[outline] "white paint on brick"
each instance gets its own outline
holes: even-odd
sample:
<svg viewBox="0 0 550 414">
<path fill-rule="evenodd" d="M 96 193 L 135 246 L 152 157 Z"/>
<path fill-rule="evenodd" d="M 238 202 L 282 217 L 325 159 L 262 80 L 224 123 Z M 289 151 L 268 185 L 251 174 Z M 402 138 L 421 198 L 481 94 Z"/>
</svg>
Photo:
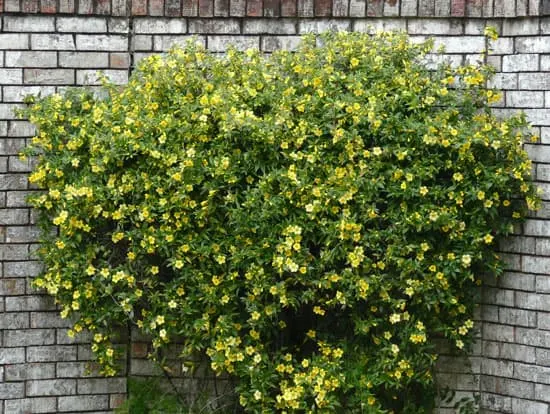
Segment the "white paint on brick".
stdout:
<svg viewBox="0 0 550 414">
<path fill-rule="evenodd" d="M 4 17 L 4 26 L 3 31 L 6 32 L 54 32 L 54 24 L 55 18 L 52 16 L 12 16 L 8 15 Z"/>
<path fill-rule="evenodd" d="M 77 85 L 101 85 L 101 78 L 106 77 L 111 83 L 122 85 L 128 82 L 128 70 L 104 70 L 100 71 L 92 70 L 77 70 L 76 75 L 76 81 Z"/>
<path fill-rule="evenodd" d="M 238 50 L 259 49 L 260 44 L 259 41 L 259 36 L 208 36 L 208 47 L 209 51 L 214 52 L 223 52 L 227 51 L 230 47 L 234 47 Z"/>
<path fill-rule="evenodd" d="M 0 84 L 8 85 L 11 84 L 21 84 L 23 81 L 23 70 L 21 69 L 4 69 L 0 68 Z"/>
<path fill-rule="evenodd" d="M 128 47 L 128 40 L 127 36 L 121 35 L 84 35 L 76 34 L 76 46 L 77 50 L 102 51 L 127 51 Z"/>
<path fill-rule="evenodd" d="M 517 54 L 515 55 L 509 55 L 503 56 L 502 61 L 502 70 L 505 72 L 520 72 L 539 71 L 539 54 Z"/>
<path fill-rule="evenodd" d="M 515 51 L 518 53 L 550 53 L 550 36 L 531 36 L 529 37 L 519 37 L 515 39 Z"/>
<path fill-rule="evenodd" d="M 148 17 L 144 18 L 134 18 L 134 32 L 137 34 L 185 34 L 187 29 L 186 20 L 181 19 L 157 18 Z"/>
<path fill-rule="evenodd" d="M 88 17 L 58 17 L 56 23 L 57 31 L 62 32 L 85 33 L 103 33 L 107 32 L 107 23 L 106 18 L 92 17 L 86 16 Z"/>
<path fill-rule="evenodd" d="M 246 19 L 243 23 L 243 34 L 269 34 L 292 35 L 297 34 L 297 23 L 295 19 L 286 19 L 288 18 L 274 20 L 262 18 L 256 18 L 252 19 Z"/>
<path fill-rule="evenodd" d="M 348 19 L 314 19 L 310 20 L 299 20 L 299 26 L 298 33 L 302 34 L 309 33 L 320 33 L 326 31 L 347 31 L 351 30 L 351 21 Z"/>
<path fill-rule="evenodd" d="M 369 18 L 365 19 L 353 20 L 352 24 L 352 28 L 354 32 L 373 33 L 380 31 L 405 30 L 407 22 L 403 19 L 391 18 Z"/>
<path fill-rule="evenodd" d="M 31 37 L 31 49 L 36 50 L 75 50 L 75 44 L 74 39 L 72 35 L 60 34 L 32 34 Z"/>
</svg>

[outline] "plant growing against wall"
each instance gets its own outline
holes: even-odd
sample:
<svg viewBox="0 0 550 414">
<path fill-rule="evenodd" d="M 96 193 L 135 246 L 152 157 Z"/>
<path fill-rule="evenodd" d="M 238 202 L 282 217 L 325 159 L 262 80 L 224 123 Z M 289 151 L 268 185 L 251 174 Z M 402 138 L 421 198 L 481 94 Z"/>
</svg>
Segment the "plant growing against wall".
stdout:
<svg viewBox="0 0 550 414">
<path fill-rule="evenodd" d="M 441 67 L 429 71 L 423 61 L 432 43 L 411 44 L 405 34 L 383 33 L 372 36 L 349 33 L 305 37 L 297 53 L 281 51 L 265 58 L 258 51 L 229 51 L 223 59 L 211 55 L 195 44 L 144 60 L 125 88 L 106 85 L 107 98 L 96 98 L 81 89 L 35 101 L 25 113 L 40 130 L 25 153 L 40 159 L 29 180 L 47 190 L 31 199 L 43 229 L 41 254 L 46 270 L 34 283 L 56 297 L 63 317 L 76 317 L 71 336 L 85 329 L 93 333 L 93 349 L 107 376 L 115 373 L 116 352 L 111 344 L 114 326 L 131 322 L 153 338 L 154 349 L 161 350 L 176 338 L 184 338 L 183 362 L 204 353 L 214 371 L 236 377 L 240 403 L 247 412 L 424 412 L 432 402 L 432 369 L 437 356 L 433 340 L 444 336 L 459 348 L 467 348 L 471 336 L 474 293 L 483 273 L 502 271 L 494 243 L 512 230 L 538 202 L 530 176 L 530 163 L 521 145 L 527 134 L 524 116 L 497 120 L 488 107 L 499 95 L 484 85 L 492 70 L 484 66 Z"/>
</svg>

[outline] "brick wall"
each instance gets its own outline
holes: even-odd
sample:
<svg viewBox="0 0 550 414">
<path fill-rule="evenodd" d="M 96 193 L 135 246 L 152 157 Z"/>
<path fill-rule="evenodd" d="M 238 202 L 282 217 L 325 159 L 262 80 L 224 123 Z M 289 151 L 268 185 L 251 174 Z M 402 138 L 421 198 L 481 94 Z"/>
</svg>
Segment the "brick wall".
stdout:
<svg viewBox="0 0 550 414">
<path fill-rule="evenodd" d="M 482 408 L 488 413 L 550 413 L 550 16 L 550 0 L 180 0 L 0 0 L 0 414 L 56 412 L 109 412 L 121 402 L 126 391 L 126 373 L 143 376 L 152 372 L 152 366 L 143 359 L 148 349 L 140 337 L 131 348 L 126 369 L 119 378 L 105 379 L 85 370 L 91 355 L 86 336 L 71 340 L 66 336 L 67 322 L 58 318 L 52 299 L 30 289 L 30 281 L 40 270 L 40 263 L 33 259 L 37 234 L 34 215 L 25 205 L 25 196 L 34 190 L 26 178 L 31 166 L 18 160 L 17 153 L 34 133 L 31 124 L 14 118 L 13 110 L 21 105 L 24 95 L 31 93 L 49 94 L 71 85 L 96 85 L 98 69 L 104 71 L 114 82 L 125 84 L 134 64 L 148 54 L 161 52 L 195 35 L 212 52 L 222 52 L 231 44 L 241 48 L 255 47 L 267 51 L 295 47 L 301 33 L 331 29 L 362 31 L 377 29 L 402 29 L 419 38 L 432 36 L 447 48 L 447 57 L 458 64 L 476 58 L 484 46 L 483 27 L 488 23 L 498 27 L 501 37 L 496 43 L 490 60 L 498 72 L 492 83 L 506 92 L 495 110 L 503 113 L 523 109 L 540 134 L 540 143 L 525 145 L 535 165 L 533 170 L 545 200 L 542 208 L 501 249 L 509 270 L 500 280 L 487 280 L 478 312 L 480 338 L 470 358 L 441 357 L 439 379 L 457 392 L 455 400 L 480 392 Z M 450 408 L 440 408 L 439 413 L 456 412 Z"/>
</svg>

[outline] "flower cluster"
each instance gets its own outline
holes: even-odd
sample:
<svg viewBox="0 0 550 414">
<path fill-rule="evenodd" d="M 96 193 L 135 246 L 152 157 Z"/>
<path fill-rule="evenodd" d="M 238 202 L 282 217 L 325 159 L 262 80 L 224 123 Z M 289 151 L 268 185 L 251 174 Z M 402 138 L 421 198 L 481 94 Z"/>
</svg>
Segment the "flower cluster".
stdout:
<svg viewBox="0 0 550 414">
<path fill-rule="evenodd" d="M 482 273 L 499 273 L 503 267 L 493 249 L 497 240 L 511 231 L 539 201 L 530 177 L 531 165 L 521 145 L 528 134 L 524 116 L 498 120 L 489 110 L 499 93 L 484 87 L 491 70 L 484 66 L 426 68 L 423 61 L 432 43 L 411 44 L 405 34 L 383 33 L 375 35 L 335 33 L 304 38 L 297 52 L 279 51 L 266 58 L 256 51 L 230 52 L 217 58 L 195 44 L 144 60 L 125 88 L 107 85 L 101 98 L 81 89 L 35 101 L 24 113 L 40 130 L 24 154 L 40 158 L 29 180 L 45 190 L 30 201 L 40 214 L 45 271 L 34 283 L 56 297 L 63 316 L 76 320 L 71 336 L 85 329 L 93 333 L 93 349 L 107 374 L 114 374 L 117 352 L 111 345 L 116 326 L 130 322 L 152 337 L 155 350 L 161 350 L 177 338 L 184 338 L 182 361 L 202 352 L 216 373 L 235 376 L 241 405 L 249 412 L 421 412 L 424 403 L 415 396 L 430 394 L 435 359 L 434 339 L 444 337 L 461 349 L 470 343 L 475 292 Z"/>
</svg>

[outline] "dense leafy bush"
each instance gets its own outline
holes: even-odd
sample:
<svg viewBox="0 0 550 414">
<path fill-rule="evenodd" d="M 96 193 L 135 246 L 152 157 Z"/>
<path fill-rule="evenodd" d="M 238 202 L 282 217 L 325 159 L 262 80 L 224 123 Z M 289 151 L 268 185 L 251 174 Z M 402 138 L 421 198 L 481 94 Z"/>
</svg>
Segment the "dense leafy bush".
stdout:
<svg viewBox="0 0 550 414">
<path fill-rule="evenodd" d="M 423 62 L 432 44 L 411 44 L 405 34 L 384 33 L 373 36 L 344 33 L 305 38 L 297 53 L 278 52 L 267 58 L 255 51 L 231 51 L 221 59 L 192 44 L 163 56 L 152 56 L 142 63 L 126 87 L 107 86 L 108 98 L 99 99 L 81 90 L 37 101 L 25 114 L 40 128 L 26 155 L 40 155 L 30 181 L 48 189 L 31 200 L 39 211 L 43 230 L 41 255 L 47 270 L 35 282 L 57 298 L 64 316 L 77 318 L 71 335 L 85 329 L 93 332 L 93 348 L 107 375 L 114 374 L 113 326 L 130 321 L 152 336 L 154 349 L 162 349 L 176 337 L 184 337 L 183 361 L 205 352 L 214 371 L 235 376 L 242 406 L 249 412 L 383 412 L 387 410 L 418 413 L 430 405 L 436 339 L 446 337 L 459 349 L 469 345 L 476 286 L 484 272 L 500 272 L 502 265 L 494 252 L 495 240 L 508 233 L 538 201 L 530 177 L 530 163 L 521 147 L 527 124 L 522 116 L 498 121 L 488 108 L 500 95 L 484 86 L 491 70 L 484 66 L 442 67 L 429 71 Z"/>
</svg>

